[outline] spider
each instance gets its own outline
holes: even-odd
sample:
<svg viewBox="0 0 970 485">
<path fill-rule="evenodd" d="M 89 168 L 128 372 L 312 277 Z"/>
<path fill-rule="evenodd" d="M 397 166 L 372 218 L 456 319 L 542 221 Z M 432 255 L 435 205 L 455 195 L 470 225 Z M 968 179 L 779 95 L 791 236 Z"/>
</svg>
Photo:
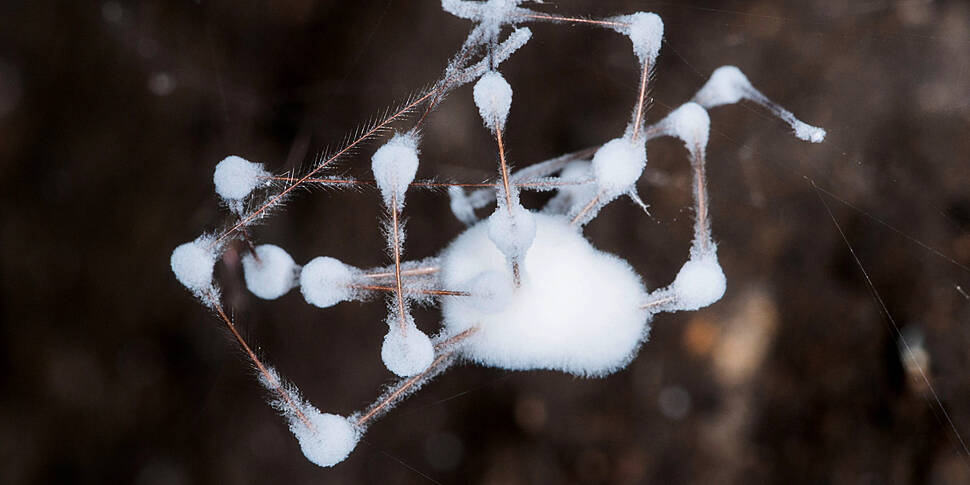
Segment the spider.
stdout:
<svg viewBox="0 0 970 485">
<path fill-rule="evenodd" d="M 798 139 L 821 143 L 826 132 L 802 122 L 756 90 L 737 67 L 718 67 L 693 98 L 653 125 L 644 124 L 648 82 L 661 45 L 664 25 L 658 15 L 644 12 L 598 20 L 549 15 L 520 7 L 524 0 L 442 1 L 443 10 L 476 23 L 437 84 L 300 176 L 279 176 L 237 156 L 228 157 L 215 166 L 214 183 L 232 218 L 226 228 L 177 247 L 170 261 L 177 279 L 218 314 L 250 358 L 308 459 L 320 466 L 333 466 L 347 457 L 371 422 L 459 360 L 512 370 L 550 369 L 584 377 L 604 376 L 627 366 L 647 337 L 654 314 L 696 310 L 718 301 L 726 290 L 726 278 L 718 262 L 708 208 L 705 168 L 710 108 L 749 99 L 789 123 Z M 518 24 L 535 21 L 584 24 L 611 29 L 629 38 L 640 66 L 639 88 L 630 121 L 622 135 L 597 146 L 510 171 L 502 137 L 512 102 L 512 88 L 499 71 L 501 63 L 530 40 L 532 31 Z M 224 309 L 212 275 L 215 262 L 232 239 L 246 240 L 250 249 L 242 260 L 246 285 L 257 297 L 274 300 L 298 286 L 307 302 L 322 309 L 349 300 L 364 301 L 386 294 L 388 330 L 380 353 L 385 366 L 398 377 L 369 407 L 345 417 L 321 412 L 251 350 Z M 647 162 L 646 142 L 664 136 L 680 139 L 688 151 L 693 183 L 694 234 L 688 259 L 669 285 L 649 292 L 634 269 L 623 259 L 596 249 L 581 232 L 605 205 L 625 195 L 647 210 L 635 188 Z M 377 186 L 387 213 L 383 223 L 392 264 L 363 270 L 329 257 L 318 257 L 300 266 L 278 245 L 252 245 L 247 228 L 268 215 L 299 186 L 351 187 Z M 420 125 L 449 92 L 474 81 L 473 96 L 484 125 L 497 141 L 498 177 L 492 183 L 464 184 L 414 180 L 419 161 Z M 408 189 L 447 187 L 453 213 L 469 227 L 436 256 L 418 261 L 403 260 L 404 225 L 401 219 Z M 411 129 L 395 134 L 372 155 L 373 181 L 326 176 L 324 171 L 351 150 L 412 112 L 421 113 Z M 416 304 L 441 304 L 442 330 L 432 337 L 419 330 L 409 309 Z M 521 191 L 555 191 L 543 208 L 529 211 L 520 203 Z M 489 217 L 478 221 L 475 211 L 495 204 Z M 505 25 L 512 30 L 500 41 Z"/>
</svg>

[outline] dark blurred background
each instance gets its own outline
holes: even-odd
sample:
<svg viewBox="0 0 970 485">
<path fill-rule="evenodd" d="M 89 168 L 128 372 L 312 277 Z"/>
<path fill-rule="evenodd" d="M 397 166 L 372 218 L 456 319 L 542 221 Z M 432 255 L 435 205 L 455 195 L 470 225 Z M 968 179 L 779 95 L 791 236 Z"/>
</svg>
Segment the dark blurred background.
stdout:
<svg viewBox="0 0 970 485">
<path fill-rule="evenodd" d="M 560 1 L 535 7 L 545 12 L 598 17 L 644 10 L 660 13 L 667 27 L 648 118 L 656 121 L 700 87 L 714 67 L 737 64 L 764 93 L 830 134 L 821 146 L 797 141 L 786 126 L 750 104 L 713 110 L 709 171 L 714 231 L 730 286 L 724 299 L 707 310 L 656 317 L 650 340 L 630 367 L 607 378 L 586 380 L 551 372 L 514 372 L 465 366 L 453 368 L 374 425 L 349 459 L 329 470 L 308 463 L 220 322 L 179 286 L 167 266 L 172 249 L 225 220 L 210 182 L 214 165 L 229 153 L 264 162 L 275 172 L 301 168 L 327 147 L 335 148 L 357 127 L 435 80 L 471 25 L 442 12 L 435 0 L 360 0 L 70 2 L 5 0 L 0 15 L 0 483 L 115 483 L 152 484 L 249 483 L 693 483 L 970 484 L 970 455 L 961 440 L 970 440 L 970 172 L 970 5 L 963 1 Z M 530 43 L 502 66 L 516 93 L 506 137 L 512 161 L 520 166 L 606 141 L 622 132 L 637 92 L 637 67 L 626 38 L 593 28 L 539 24 Z M 391 377 L 378 360 L 385 307 L 379 302 L 313 309 L 295 292 L 273 302 L 258 301 L 244 290 L 234 250 L 218 268 L 228 302 L 246 336 L 323 411 L 347 414 L 366 406 Z M 612 205 L 586 230 L 594 245 L 627 258 L 654 288 L 668 283 L 686 258 L 691 233 L 690 182 L 684 150 L 675 141 L 661 140 L 650 144 L 648 174 L 639 186 L 653 217 L 625 200 Z M 378 195 L 374 192 L 304 192 L 253 233 L 258 241 L 283 245 L 301 263 L 326 254 L 363 268 L 385 264 Z M 479 182 L 495 173 L 496 153 L 465 87 L 451 96 L 425 127 L 420 176 Z M 441 192 L 409 195 L 407 256 L 432 256 L 461 230 Z M 372 143 L 342 163 L 339 172 L 367 178 Z M 431 333 L 440 316 L 433 308 L 418 313 L 419 325 Z"/>
</svg>

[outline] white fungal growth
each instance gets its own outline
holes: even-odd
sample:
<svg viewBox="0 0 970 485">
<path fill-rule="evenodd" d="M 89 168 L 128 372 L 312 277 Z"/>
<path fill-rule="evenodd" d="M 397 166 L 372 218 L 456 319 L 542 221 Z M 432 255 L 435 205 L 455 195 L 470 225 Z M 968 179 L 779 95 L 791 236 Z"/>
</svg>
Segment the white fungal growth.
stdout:
<svg viewBox="0 0 970 485">
<path fill-rule="evenodd" d="M 603 194 L 603 199 L 611 199 L 626 192 L 634 186 L 641 175 L 647 161 L 645 147 L 642 143 L 636 143 L 625 137 L 611 140 L 598 149 L 592 158 L 592 169 L 598 187 Z"/>
<path fill-rule="evenodd" d="M 511 261 L 517 261 L 521 259 L 532 244 L 536 234 L 536 226 L 534 214 L 523 207 L 519 204 L 514 202 L 510 211 L 502 202 L 487 220 L 488 232 L 488 237 L 499 251 Z"/>
<path fill-rule="evenodd" d="M 404 197 L 409 185 L 414 179 L 418 166 L 418 141 L 415 135 L 409 133 L 405 134 L 394 134 L 391 139 L 377 150 L 372 158 L 372 169 L 379 189 L 383 197 L 385 205 L 389 208 L 396 199 L 396 211 L 400 211 L 404 203 Z"/>
<path fill-rule="evenodd" d="M 309 427 L 299 419 L 290 419 L 290 429 L 299 442 L 301 450 L 308 460 L 321 467 L 330 467 L 343 461 L 354 449 L 360 438 L 360 432 L 352 421 L 342 416 L 321 412 L 312 406 L 306 405 L 302 411 L 312 427 Z"/>
<path fill-rule="evenodd" d="M 726 290 L 726 278 L 721 267 L 718 262 L 715 252 L 712 250 L 708 252 L 694 255 L 682 266 L 671 286 L 676 298 L 676 306 L 678 310 L 692 311 L 711 305 L 722 297 Z"/>
<path fill-rule="evenodd" d="M 244 272 L 244 278 L 248 289 L 259 298 L 270 300 L 278 298 L 298 284 L 299 272 L 300 268 L 295 263 L 291 256 L 283 249 L 274 245 L 266 244 L 255 247 L 255 256 L 249 252 L 241 259 Z"/>
<path fill-rule="evenodd" d="M 648 313 L 639 307 L 645 296 L 640 278 L 624 260 L 596 249 L 563 217 L 535 213 L 536 237 L 522 264 L 528 276 L 512 294 L 502 310 L 477 308 L 466 303 L 459 297 L 445 299 L 442 304 L 445 332 L 453 336 L 474 326 L 479 328 L 460 349 L 462 355 L 483 365 L 515 370 L 550 369 L 582 376 L 597 376 L 611 373 L 625 366 L 648 333 Z M 509 273 L 504 255 L 495 248 L 488 236 L 487 224 L 483 222 L 466 230 L 442 253 L 441 278 L 446 287 L 457 287 L 482 275 L 494 272 Z"/>
<path fill-rule="evenodd" d="M 408 377 L 416 375 L 428 368 L 434 360 L 434 347 L 429 337 L 418 329 L 410 315 L 404 317 L 405 324 L 403 329 L 400 325 L 400 315 L 395 311 L 391 311 L 388 316 L 387 322 L 389 329 L 384 339 L 381 351 L 381 358 L 386 368 L 395 374 L 402 377 Z"/>
<path fill-rule="evenodd" d="M 238 156 L 233 155 L 226 158 L 216 165 L 213 177 L 216 193 L 228 202 L 241 200 L 247 197 L 259 185 L 265 182 L 270 175 L 261 164 L 250 162 Z"/>
<path fill-rule="evenodd" d="M 476 83 L 473 90 L 474 101 L 479 110 L 480 115 L 486 127 L 492 131 L 503 130 L 509 113 L 512 100 L 512 88 L 502 75 L 496 71 L 488 71 Z"/>
<path fill-rule="evenodd" d="M 185 243 L 177 247 L 171 254 L 170 265 L 178 281 L 197 296 L 201 297 L 206 291 L 213 289 L 213 277 L 214 265 L 219 256 L 217 250 L 209 247 L 212 243 L 211 238 L 203 236 L 191 242 Z"/>
<path fill-rule="evenodd" d="M 704 149 L 708 143 L 710 127 L 710 119 L 706 110 L 698 104 L 693 102 L 688 102 L 669 113 L 658 125 L 665 135 L 676 137 L 683 141 L 687 148 L 692 151 L 697 148 Z"/>
<path fill-rule="evenodd" d="M 824 129 L 809 125 L 796 118 L 792 113 L 771 100 L 754 88 L 746 76 L 736 66 L 722 66 L 715 70 L 705 85 L 695 94 L 693 101 L 708 109 L 717 106 L 736 103 L 743 99 L 751 101 L 764 107 L 791 126 L 797 138 L 814 143 L 821 143 L 827 134 Z"/>
<path fill-rule="evenodd" d="M 660 17 L 654 13 L 638 12 L 634 14 L 614 18 L 611 20 L 628 24 L 615 27 L 617 31 L 628 36 L 632 42 L 634 51 L 641 66 L 653 66 L 658 56 L 662 41 L 664 29 L 664 24 Z"/>
<path fill-rule="evenodd" d="M 178 280 L 221 316 L 260 373 L 263 385 L 273 393 L 272 405 L 283 414 L 309 461 L 329 468 L 349 456 L 369 424 L 455 362 L 464 361 L 511 370 L 551 369 L 579 376 L 603 376 L 626 367 L 648 335 L 653 314 L 700 309 L 723 298 L 727 279 L 717 259 L 712 233 L 704 155 L 710 136 L 708 109 L 746 99 L 763 106 L 790 125 L 799 139 L 821 142 L 826 131 L 804 123 L 760 93 L 736 66 L 719 67 L 692 99 L 649 128 L 642 127 L 651 73 L 663 42 L 664 24 L 656 14 L 642 12 L 601 20 L 568 17 L 520 8 L 524 0 L 442 0 L 442 9 L 475 24 L 433 88 L 349 142 L 336 154 L 352 153 L 364 140 L 391 126 L 403 126 L 408 112 L 422 111 L 408 132 L 396 134 L 373 153 L 371 168 L 388 213 L 381 218 L 393 264 L 364 271 L 330 257 L 317 257 L 301 268 L 283 248 L 263 244 L 241 258 L 246 285 L 258 298 L 278 298 L 297 285 L 308 303 L 324 309 L 343 301 L 386 295 L 389 308 L 381 354 L 385 367 L 401 378 L 387 387 L 372 405 L 347 417 L 319 412 L 252 351 L 221 304 L 213 278 L 213 265 L 231 241 L 250 237 L 242 230 L 277 207 L 285 197 L 315 183 L 327 184 L 324 169 L 338 157 L 329 158 L 292 177 L 279 177 L 279 192 L 265 190 L 273 179 L 263 166 L 231 155 L 217 165 L 212 179 L 230 214 L 226 232 L 180 245 L 172 252 L 170 265 Z M 457 87 L 474 82 L 473 98 L 484 124 L 500 140 L 510 112 L 513 92 L 498 66 L 531 39 L 532 31 L 516 24 L 545 21 L 568 24 L 583 23 L 612 28 L 630 39 L 641 68 L 633 118 L 622 136 L 597 147 L 563 154 L 509 174 L 502 150 L 502 184 L 472 184 L 467 181 L 447 184 L 452 213 L 468 226 L 439 256 L 403 261 L 405 230 L 399 216 L 419 165 L 418 132 L 427 116 Z M 625 194 L 646 210 L 635 189 L 647 163 L 646 142 L 659 136 L 675 136 L 686 145 L 690 155 L 695 224 L 690 257 L 670 284 L 648 293 L 637 273 L 622 259 L 597 249 L 583 236 L 583 227 L 614 199 Z M 441 303 L 442 323 L 432 339 L 417 327 L 409 307 Z M 519 190 L 556 191 L 539 214 L 525 209 L 519 201 Z M 478 222 L 475 210 L 496 205 L 488 219 Z M 332 185 L 361 186 L 352 180 L 332 180 Z M 470 184 L 481 187 L 467 193 Z"/>
<path fill-rule="evenodd" d="M 328 257 L 317 257 L 305 265 L 301 272 L 299 280 L 302 294 L 307 302 L 320 308 L 326 308 L 355 297 L 357 293 L 353 286 L 358 270 L 334 258 Z"/>
</svg>

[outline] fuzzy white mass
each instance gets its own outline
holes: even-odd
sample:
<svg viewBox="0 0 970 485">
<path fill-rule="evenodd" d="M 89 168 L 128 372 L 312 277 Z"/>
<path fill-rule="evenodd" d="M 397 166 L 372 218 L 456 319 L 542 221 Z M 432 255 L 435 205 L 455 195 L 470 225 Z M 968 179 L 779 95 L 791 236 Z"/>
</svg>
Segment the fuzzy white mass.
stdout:
<svg viewBox="0 0 970 485">
<path fill-rule="evenodd" d="M 428 368 L 434 359 L 434 348 L 430 338 L 416 327 L 410 315 L 405 315 L 405 325 L 403 329 L 399 326 L 399 315 L 395 312 L 390 312 L 387 321 L 389 328 L 382 345 L 381 356 L 386 368 L 398 376 L 405 377 L 416 375 Z"/>
<path fill-rule="evenodd" d="M 627 138 L 616 138 L 608 142 L 599 148 L 594 155 L 592 161 L 593 172 L 599 189 L 604 193 L 604 198 L 609 199 L 626 192 L 635 185 L 641 175 L 646 164 L 646 151 L 643 143 L 635 143 Z"/>
<path fill-rule="evenodd" d="M 693 100 L 707 109 L 723 105 L 736 103 L 743 99 L 747 99 L 764 107 L 791 126 L 797 138 L 814 143 L 821 143 L 827 134 L 824 129 L 809 125 L 798 119 L 789 111 L 769 99 L 754 87 L 740 69 L 734 66 L 722 66 L 715 70 L 705 85 L 695 94 Z"/>
<path fill-rule="evenodd" d="M 312 428 L 307 427 L 302 421 L 294 417 L 289 419 L 291 431 L 299 442 L 301 450 L 308 460 L 322 467 L 329 467 L 341 462 L 346 458 L 355 447 L 360 438 L 360 432 L 350 420 L 341 416 L 322 412 L 306 404 L 302 411 L 310 423 Z"/>
<path fill-rule="evenodd" d="M 626 365 L 648 333 L 648 313 L 639 306 L 646 296 L 640 277 L 624 260 L 596 249 L 562 216 L 535 214 L 536 237 L 523 262 L 523 281 L 500 311 L 467 302 L 458 297 L 445 299 L 442 304 L 445 334 L 456 334 L 476 325 L 481 329 L 467 339 L 460 351 L 466 357 L 481 364 L 513 370 L 550 369 L 582 376 L 597 376 L 611 373 Z M 496 249 L 488 236 L 487 224 L 479 223 L 460 235 L 442 254 L 442 280 L 445 287 L 459 287 L 479 276 L 491 272 L 509 272 L 504 255 Z"/>
<path fill-rule="evenodd" d="M 679 310 L 691 311 L 711 305 L 722 297 L 726 290 L 726 279 L 715 253 L 712 252 L 691 257 L 682 267 L 671 286 L 677 299 L 677 306 Z"/>
<path fill-rule="evenodd" d="M 501 203 L 487 220 L 488 228 L 488 236 L 502 254 L 511 260 L 517 260 L 522 257 L 528 248 L 532 245 L 536 232 L 536 225 L 533 213 L 518 204 L 513 205 L 511 211 L 502 204 Z"/>
<path fill-rule="evenodd" d="M 334 258 L 328 257 L 317 257 L 304 266 L 300 275 L 300 285 L 302 294 L 307 302 L 321 308 L 326 308 L 352 298 L 356 292 L 351 286 L 357 272 L 356 268 L 349 266 Z"/>
<path fill-rule="evenodd" d="M 372 170 L 386 206 L 391 208 L 392 198 L 396 198 L 397 209 L 400 210 L 403 205 L 404 197 L 409 185 L 414 179 L 418 166 L 418 142 L 415 136 L 411 134 L 395 134 L 391 139 L 377 150 L 372 158 Z"/>
<path fill-rule="evenodd" d="M 246 253 L 242 259 L 245 281 L 248 289 L 257 297 L 270 300 L 275 299 L 285 294 L 297 284 L 299 267 L 295 263 L 291 256 L 283 249 L 274 245 L 266 244 L 255 247 L 256 258 L 250 253 Z"/>
<path fill-rule="evenodd" d="M 250 162 L 238 156 L 229 156 L 217 164 L 213 176 L 213 180 L 217 194 L 224 199 L 231 201 L 237 201 L 246 197 L 270 174 L 264 169 L 262 164 Z"/>
<path fill-rule="evenodd" d="M 212 287 L 214 265 L 218 255 L 215 249 L 208 247 L 211 242 L 209 238 L 202 237 L 191 242 L 180 245 L 173 252 L 170 259 L 171 268 L 180 283 L 197 295 L 201 294 Z"/>
<path fill-rule="evenodd" d="M 509 113 L 512 100 L 512 88 L 502 75 L 496 71 L 488 71 L 476 83 L 473 90 L 474 101 L 479 110 L 480 115 L 486 127 L 493 131 L 497 128 L 503 131 Z"/>
</svg>

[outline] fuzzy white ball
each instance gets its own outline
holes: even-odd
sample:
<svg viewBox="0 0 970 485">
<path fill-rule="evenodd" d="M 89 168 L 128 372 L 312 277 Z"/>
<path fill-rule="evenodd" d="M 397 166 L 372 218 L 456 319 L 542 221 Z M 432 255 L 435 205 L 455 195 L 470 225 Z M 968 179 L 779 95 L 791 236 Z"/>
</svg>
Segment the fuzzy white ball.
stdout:
<svg viewBox="0 0 970 485">
<path fill-rule="evenodd" d="M 360 432 L 354 424 L 347 418 L 337 415 L 321 412 L 312 408 L 302 410 L 313 428 L 308 428 L 305 423 L 296 418 L 291 419 L 291 430 L 299 442 L 301 450 L 308 460 L 321 467 L 330 467 L 343 461 L 355 447 L 360 438 Z"/>
<path fill-rule="evenodd" d="M 300 275 L 300 285 L 302 294 L 307 302 L 321 308 L 326 308 L 352 298 L 356 292 L 351 286 L 354 281 L 356 269 L 334 258 L 328 257 L 317 257 L 304 266 Z"/>
<path fill-rule="evenodd" d="M 510 259 L 516 259 L 521 258 L 532 244 L 536 234 L 536 224 L 532 213 L 520 205 L 515 204 L 510 210 L 500 205 L 487 220 L 488 228 L 488 237 L 505 256 Z"/>
<path fill-rule="evenodd" d="M 484 124 L 489 130 L 503 129 L 510 110 L 512 99 L 512 88 L 502 75 L 496 71 L 488 71 L 476 83 L 473 90 L 473 96 L 475 103 L 478 108 Z"/>
<path fill-rule="evenodd" d="M 170 259 L 170 265 L 178 281 L 195 294 L 199 294 L 212 287 L 214 265 L 218 255 L 216 251 L 208 247 L 210 240 L 206 238 L 199 238 L 194 241 L 180 245 L 173 252 Z"/>
<path fill-rule="evenodd" d="M 244 277 L 247 287 L 257 297 L 270 300 L 278 298 L 286 293 L 297 284 L 298 276 L 297 272 L 299 268 L 289 254 L 281 248 L 274 245 L 266 244 L 255 247 L 256 258 L 248 252 L 242 259 Z"/>
<path fill-rule="evenodd" d="M 686 262 L 678 273 L 671 287 L 674 291 L 677 299 L 677 309 L 691 311 L 708 306 L 719 300 L 724 294 L 726 290 L 726 278 L 714 252 L 693 257 Z"/>
<path fill-rule="evenodd" d="M 386 206 L 391 208 L 392 202 L 396 198 L 397 211 L 403 207 L 405 193 L 415 176 L 419 164 L 417 147 L 418 143 L 416 137 L 410 134 L 397 134 L 376 151 L 372 158 L 372 170 Z"/>
<path fill-rule="evenodd" d="M 434 347 L 429 337 L 418 329 L 409 315 L 405 317 L 406 324 L 403 330 L 399 325 L 398 316 L 393 312 L 388 318 L 389 330 L 384 339 L 381 352 L 381 356 L 386 368 L 398 376 L 405 377 L 416 375 L 428 368 L 434 360 Z"/>
<path fill-rule="evenodd" d="M 625 192 L 634 186 L 641 175 L 646 164 L 646 153 L 644 143 L 635 143 L 626 138 L 617 138 L 606 143 L 597 150 L 592 159 L 592 168 L 598 187 L 608 199 Z"/>
<path fill-rule="evenodd" d="M 675 109 L 662 120 L 660 124 L 664 131 L 670 135 L 679 138 L 691 151 L 696 147 L 705 149 L 709 141 L 710 119 L 706 110 L 698 104 L 693 102 L 688 102 Z"/>
<path fill-rule="evenodd" d="M 217 164 L 213 176 L 213 180 L 217 194 L 226 200 L 237 201 L 246 197 L 262 182 L 264 177 L 269 177 L 269 173 L 265 171 L 262 164 L 250 162 L 238 156 L 233 155 L 226 158 Z"/>
</svg>

